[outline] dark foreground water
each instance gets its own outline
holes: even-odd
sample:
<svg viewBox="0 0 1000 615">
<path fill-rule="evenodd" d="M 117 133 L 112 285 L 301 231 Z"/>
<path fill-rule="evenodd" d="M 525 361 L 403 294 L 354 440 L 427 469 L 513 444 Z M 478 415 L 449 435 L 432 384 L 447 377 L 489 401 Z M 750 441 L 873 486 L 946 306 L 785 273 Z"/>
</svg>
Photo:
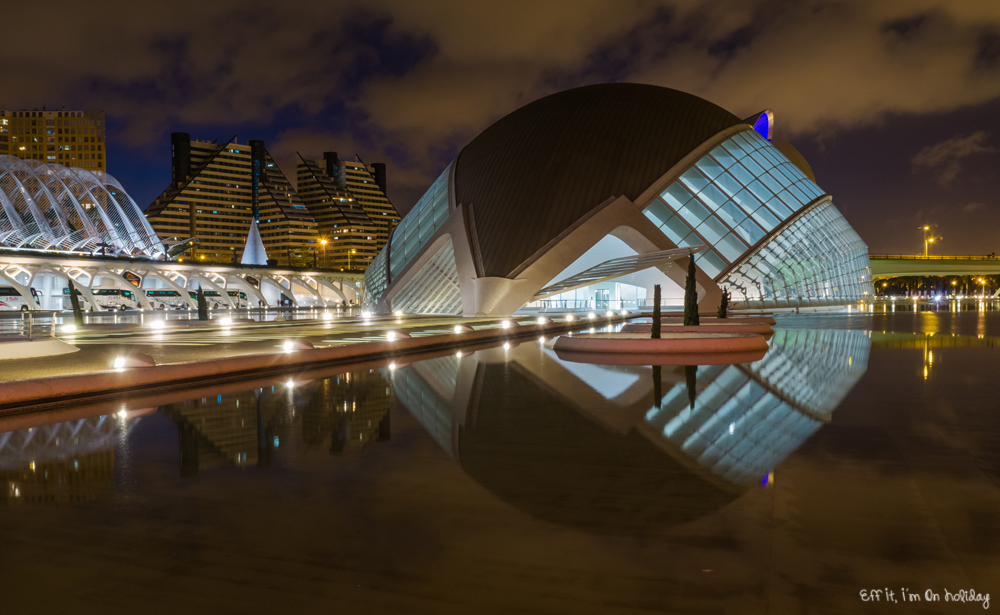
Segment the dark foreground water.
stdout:
<svg viewBox="0 0 1000 615">
<path fill-rule="evenodd" d="M 919 313 L 783 316 L 765 359 L 744 365 L 638 367 L 586 364 L 562 359 L 541 341 L 474 350 L 397 365 L 368 365 L 348 373 L 312 373 L 0 421 L 0 582 L 3 613 L 971 613 L 983 611 L 984 603 L 947 600 L 961 590 L 990 595 L 1000 591 L 1000 313 Z M 878 602 L 862 600 L 862 591 L 881 590 Z"/>
</svg>

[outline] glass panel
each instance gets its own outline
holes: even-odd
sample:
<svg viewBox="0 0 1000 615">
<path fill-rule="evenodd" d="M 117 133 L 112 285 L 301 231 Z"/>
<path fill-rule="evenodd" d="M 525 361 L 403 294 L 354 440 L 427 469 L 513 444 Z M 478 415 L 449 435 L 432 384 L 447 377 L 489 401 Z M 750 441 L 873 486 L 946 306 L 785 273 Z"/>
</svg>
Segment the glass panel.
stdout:
<svg viewBox="0 0 1000 615">
<path fill-rule="evenodd" d="M 663 202 L 658 199 L 654 198 L 649 205 L 645 208 L 644 213 L 658 228 L 660 226 L 673 215 Z"/>
<path fill-rule="evenodd" d="M 749 156 L 741 160 L 740 164 L 747 168 L 754 178 L 758 177 L 764 173 L 764 169 L 761 167 L 753 160 Z"/>
<path fill-rule="evenodd" d="M 789 183 L 786 181 L 779 181 L 770 173 L 765 173 L 760 179 L 768 189 L 775 193 L 779 192 L 785 188 Z M 781 180 L 784 180 L 783 176 Z"/>
<path fill-rule="evenodd" d="M 793 211 L 783 203 L 778 197 L 774 197 L 767 202 L 767 206 L 781 219 L 783 220 L 790 216 Z"/>
<path fill-rule="evenodd" d="M 660 195 L 666 203 L 676 211 L 691 199 L 691 193 L 686 190 L 679 182 L 674 182 Z"/>
<path fill-rule="evenodd" d="M 731 196 L 736 195 L 743 187 L 734 177 L 727 172 L 724 172 L 714 180 L 715 184 L 719 186 Z"/>
<path fill-rule="evenodd" d="M 747 186 L 754 181 L 754 177 L 752 173 L 740 164 L 738 163 L 730 167 L 729 171 L 733 176 L 745 186 Z"/>
<path fill-rule="evenodd" d="M 688 247 L 697 245 L 701 245 L 704 243 L 699 236 L 692 231 L 682 239 L 680 241 L 676 242 L 678 247 Z"/>
<path fill-rule="evenodd" d="M 707 209 L 701 203 L 696 200 L 691 200 L 678 212 L 691 227 L 695 227 L 708 217 L 709 213 Z"/>
<path fill-rule="evenodd" d="M 696 229 L 710 244 L 714 245 L 724 237 L 730 230 L 718 219 L 713 216 L 711 216 Z"/>
<path fill-rule="evenodd" d="M 765 207 L 761 207 L 752 214 L 753 219 L 759 223 L 766 231 L 770 231 L 776 227 L 780 222 L 776 216 Z"/>
<path fill-rule="evenodd" d="M 761 203 L 765 202 L 773 196 L 773 193 L 769 190 L 759 181 L 754 181 L 748 186 L 749 188 Z"/>
<path fill-rule="evenodd" d="M 676 244 L 686 235 L 692 230 L 677 216 L 673 216 L 669 219 L 668 219 L 661 229 L 670 240 Z"/>
<path fill-rule="evenodd" d="M 742 190 L 737 196 L 732 199 L 736 203 L 748 214 L 760 207 L 761 201 L 748 190 Z"/>
<path fill-rule="evenodd" d="M 734 234 L 730 233 L 719 242 L 716 246 L 719 251 L 728 261 L 732 262 L 738 259 L 747 248 Z"/>
<path fill-rule="evenodd" d="M 695 165 L 702 173 L 710 179 L 716 178 L 724 169 L 710 156 L 705 156 L 699 161 Z"/>
<path fill-rule="evenodd" d="M 735 227 L 738 223 L 746 218 L 746 214 L 738 206 L 732 202 L 726 202 L 716 213 L 719 217 L 731 227 Z"/>
<path fill-rule="evenodd" d="M 739 236 L 750 245 L 754 245 L 765 236 L 765 232 L 750 219 L 745 219 L 738 224 L 734 229 Z"/>
<path fill-rule="evenodd" d="M 723 192 L 713 185 L 708 185 L 698 196 L 702 203 L 706 204 L 713 211 L 717 209 L 728 200 L 728 196 L 723 193 Z"/>
<path fill-rule="evenodd" d="M 693 193 L 698 193 L 710 182 L 699 172 L 694 168 L 690 168 L 679 177 L 682 183 Z"/>
<path fill-rule="evenodd" d="M 714 278 L 726 268 L 726 264 L 713 250 L 707 249 L 696 254 L 696 265 L 702 269 L 708 276 Z"/>
<path fill-rule="evenodd" d="M 727 150 L 720 146 L 713 149 L 710 153 L 720 165 L 727 168 L 737 161 Z"/>
</svg>

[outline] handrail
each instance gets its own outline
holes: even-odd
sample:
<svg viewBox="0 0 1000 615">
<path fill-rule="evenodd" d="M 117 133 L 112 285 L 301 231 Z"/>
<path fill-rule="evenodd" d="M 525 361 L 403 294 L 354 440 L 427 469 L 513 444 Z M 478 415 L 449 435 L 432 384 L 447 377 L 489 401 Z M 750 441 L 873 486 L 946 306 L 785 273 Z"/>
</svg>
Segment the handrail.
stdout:
<svg viewBox="0 0 1000 615">
<path fill-rule="evenodd" d="M 958 260 L 981 261 L 1000 261 L 1000 257 L 990 255 L 940 256 L 903 255 L 869 254 L 869 260 Z"/>
</svg>

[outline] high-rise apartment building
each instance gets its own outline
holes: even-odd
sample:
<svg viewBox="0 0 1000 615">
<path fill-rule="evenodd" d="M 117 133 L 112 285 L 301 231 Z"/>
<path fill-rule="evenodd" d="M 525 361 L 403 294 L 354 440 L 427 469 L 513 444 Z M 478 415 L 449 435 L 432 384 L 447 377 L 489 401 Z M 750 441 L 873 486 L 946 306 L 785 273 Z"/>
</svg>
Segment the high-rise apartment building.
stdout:
<svg viewBox="0 0 1000 615">
<path fill-rule="evenodd" d="M 341 161 L 336 152 L 325 152 L 321 160 L 311 161 L 299 156 L 297 179 L 299 194 L 318 222 L 321 245 L 325 252 L 324 261 L 334 268 L 364 270 L 386 243 L 392 230 L 400 222 L 400 216 L 386 196 L 386 173 L 384 164 L 376 163 L 368 167 L 361 162 Z"/>
<path fill-rule="evenodd" d="M 94 171 L 108 171 L 105 144 L 105 115 L 103 111 L 95 109 L 80 111 L 50 111 L 44 110 L 0 110 L 0 153 L 48 163 L 56 163 L 69 167 L 79 167 Z"/>
<path fill-rule="evenodd" d="M 194 237 L 198 240 L 185 255 L 209 262 L 238 262 L 242 254 L 253 215 L 257 213 L 260 234 L 269 258 L 280 265 L 313 265 L 319 248 L 316 221 L 266 150 L 262 140 L 241 144 L 234 138 L 223 144 L 191 139 L 188 133 L 172 133 L 171 138 L 171 159 L 172 183 L 145 211 L 150 224 L 165 243 L 175 244 Z M 256 182 L 253 171 L 255 166 L 260 172 Z"/>
</svg>

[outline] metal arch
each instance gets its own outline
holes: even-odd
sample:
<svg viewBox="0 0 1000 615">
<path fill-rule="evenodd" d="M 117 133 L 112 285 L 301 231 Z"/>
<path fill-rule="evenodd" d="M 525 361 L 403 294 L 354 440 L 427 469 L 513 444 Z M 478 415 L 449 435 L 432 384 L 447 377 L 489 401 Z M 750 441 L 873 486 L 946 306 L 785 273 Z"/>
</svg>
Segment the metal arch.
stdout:
<svg viewBox="0 0 1000 615">
<path fill-rule="evenodd" d="M 93 208 L 103 227 L 103 233 L 97 232 L 103 235 L 102 239 L 107 239 L 106 243 L 114 243 L 119 251 L 124 250 L 126 245 L 124 240 L 105 211 L 99 204 L 87 186 L 68 168 L 59 169 L 58 175 L 73 195 L 76 201 L 81 205 L 86 217 L 90 218 L 89 210 L 81 200 L 81 195 L 86 195 L 89 201 L 93 204 Z"/>
<path fill-rule="evenodd" d="M 21 183 L 27 187 L 32 181 L 37 183 L 37 190 L 31 190 L 30 195 L 39 219 L 50 231 L 54 238 L 59 241 L 68 236 L 70 232 L 57 211 L 59 208 L 53 195 L 39 175 L 39 171 L 44 171 L 48 168 L 42 163 L 32 160 L 22 160 L 20 164 L 15 164 L 15 173 L 23 173 L 25 177 L 21 178 Z M 60 229 L 53 228 L 45 214 L 51 210 L 59 221 Z M 43 212 L 40 200 L 47 203 Z"/>
<path fill-rule="evenodd" d="M 323 286 L 333 291 L 337 295 L 338 295 L 346 306 L 348 300 L 344 294 L 341 289 L 337 289 L 332 283 L 324 279 L 317 277 L 316 280 L 318 286 Z"/>
<path fill-rule="evenodd" d="M 97 171 L 91 173 L 104 183 L 106 191 L 108 184 L 118 191 L 110 195 L 118 202 L 120 207 L 133 223 L 133 227 L 138 222 L 143 240 L 147 245 L 147 254 L 154 256 L 167 253 L 165 248 L 139 207 L 116 178 L 104 172 Z M 123 198 L 118 198 L 119 194 Z M 122 205 L 122 200 L 126 201 Z"/>
<path fill-rule="evenodd" d="M 262 305 L 267 306 L 268 304 L 266 299 L 261 292 L 250 284 L 243 278 L 237 275 L 231 275 L 226 278 L 227 289 L 230 282 L 233 282 L 249 292 L 256 297 L 257 297 Z"/>
<path fill-rule="evenodd" d="M 35 311 L 37 307 L 31 294 L 29 288 L 17 282 L 13 277 L 9 276 L 3 268 L 0 268 L 0 279 L 11 285 L 24 299 L 30 311 Z"/>
<path fill-rule="evenodd" d="M 261 276 L 261 286 L 266 281 L 270 283 L 281 291 L 284 291 L 278 295 L 280 301 L 280 294 L 283 294 L 283 292 L 287 292 L 293 304 L 297 307 L 299 307 L 298 301 L 294 296 L 294 292 L 280 285 L 279 283 L 275 281 L 275 277 L 269 276 Z"/>
<path fill-rule="evenodd" d="M 74 218 L 79 220 L 82 228 L 70 233 L 71 238 L 74 233 L 85 232 L 89 240 L 100 242 L 100 234 L 93 221 L 87 213 L 85 208 L 76 197 L 63 178 L 63 170 L 46 164 L 46 171 L 43 176 L 47 181 L 43 180 L 49 190 L 55 197 L 57 191 L 60 196 L 56 196 L 57 210 L 62 213 L 67 228 L 71 227 Z M 54 185 L 57 189 L 53 189 Z"/>
<path fill-rule="evenodd" d="M 99 197 L 98 192 L 103 194 L 104 198 L 94 198 L 96 205 L 111 219 L 117 218 L 127 238 L 124 247 L 131 255 L 135 249 L 142 249 L 138 244 L 139 234 L 118 203 L 96 176 L 84 169 L 74 167 L 69 170 L 79 179 L 81 184 L 85 185 L 92 196 Z"/>
<path fill-rule="evenodd" d="M 290 286 L 289 291 L 294 294 L 293 288 L 296 283 L 305 288 L 325 307 L 327 305 L 326 302 L 318 291 L 310 286 L 300 277 L 290 277 L 289 282 Z"/>
<path fill-rule="evenodd" d="M 84 298 L 90 305 L 94 311 L 101 311 L 101 308 L 97 304 L 90 290 L 89 285 L 85 286 L 80 283 L 76 278 L 72 278 L 68 273 L 49 265 L 42 264 L 37 267 L 36 274 L 45 272 L 65 280 L 68 282 L 71 278 L 76 283 L 76 287 Z M 90 277 L 90 282 L 94 281 L 92 276 L 84 270 L 79 268 L 73 268 Z"/>
<path fill-rule="evenodd" d="M 36 236 L 41 229 L 37 223 L 37 218 L 32 210 L 35 209 L 26 188 L 14 173 L 10 166 L 10 162 L 0 157 L 0 193 L 5 193 L 5 199 L 2 204 L 11 230 L 17 232 L 23 242 L 26 237 Z M 30 213 L 34 221 L 34 228 L 25 222 L 24 217 L 20 211 L 16 202 L 18 200 L 24 203 L 25 213 Z M 4 179 L 13 184 L 13 196 L 3 188 Z"/>
</svg>

